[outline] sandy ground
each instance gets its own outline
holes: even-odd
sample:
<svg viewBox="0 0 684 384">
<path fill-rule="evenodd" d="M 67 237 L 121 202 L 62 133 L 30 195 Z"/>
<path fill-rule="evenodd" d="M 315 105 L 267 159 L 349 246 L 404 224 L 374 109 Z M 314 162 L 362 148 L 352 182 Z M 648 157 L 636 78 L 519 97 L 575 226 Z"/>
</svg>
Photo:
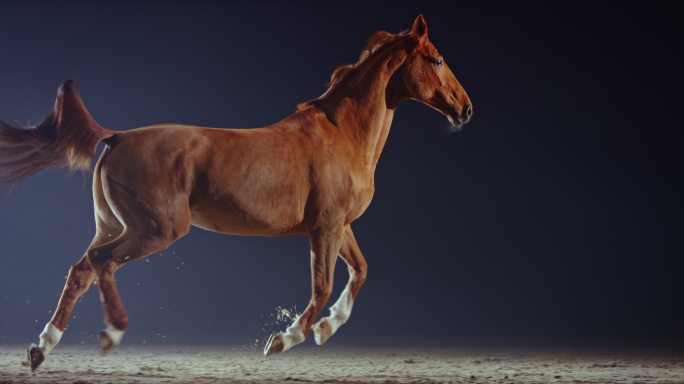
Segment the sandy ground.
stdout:
<svg viewBox="0 0 684 384">
<path fill-rule="evenodd" d="M 185 346 L 171 347 L 167 346 L 123 347 L 103 357 L 95 347 L 59 346 L 35 373 L 22 366 L 23 346 L 0 346 L 0 383 L 188 383 L 276 383 L 299 382 L 342 383 L 423 383 L 639 383 L 684 383 L 684 354 L 672 352 L 648 353 L 644 352 L 568 351 L 541 349 L 519 350 L 450 349 L 440 348 L 428 349 L 386 348 L 301 347 L 275 357 L 265 358 L 255 349 L 240 347 Z"/>
</svg>

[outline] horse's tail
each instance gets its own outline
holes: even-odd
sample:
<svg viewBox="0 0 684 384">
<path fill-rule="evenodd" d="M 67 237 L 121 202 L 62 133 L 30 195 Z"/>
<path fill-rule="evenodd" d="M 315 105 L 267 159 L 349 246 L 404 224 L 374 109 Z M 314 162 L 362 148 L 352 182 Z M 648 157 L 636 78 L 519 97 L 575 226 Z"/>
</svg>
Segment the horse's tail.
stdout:
<svg viewBox="0 0 684 384">
<path fill-rule="evenodd" d="M 72 171 L 79 170 L 89 170 L 98 142 L 113 135 L 113 132 L 102 127 L 94 120 L 83 103 L 74 81 L 69 80 L 61 84 L 52 110 L 43 122 L 35 127 L 4 122 L 0 120 L 0 181 L 12 184 L 17 184 L 33 174 L 50 167 L 67 167 Z"/>
</svg>

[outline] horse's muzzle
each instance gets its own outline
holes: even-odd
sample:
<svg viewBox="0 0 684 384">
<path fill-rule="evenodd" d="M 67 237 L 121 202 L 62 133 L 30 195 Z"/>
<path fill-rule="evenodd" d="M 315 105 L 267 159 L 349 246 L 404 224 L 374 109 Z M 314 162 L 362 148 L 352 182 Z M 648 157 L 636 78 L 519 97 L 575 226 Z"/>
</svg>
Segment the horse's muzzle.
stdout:
<svg viewBox="0 0 684 384">
<path fill-rule="evenodd" d="M 462 129 L 463 125 L 467 124 L 470 120 L 473 113 L 473 109 L 472 105 L 467 105 L 459 110 L 454 107 L 452 114 L 447 115 L 447 118 L 450 124 L 452 129 L 457 130 Z"/>
</svg>

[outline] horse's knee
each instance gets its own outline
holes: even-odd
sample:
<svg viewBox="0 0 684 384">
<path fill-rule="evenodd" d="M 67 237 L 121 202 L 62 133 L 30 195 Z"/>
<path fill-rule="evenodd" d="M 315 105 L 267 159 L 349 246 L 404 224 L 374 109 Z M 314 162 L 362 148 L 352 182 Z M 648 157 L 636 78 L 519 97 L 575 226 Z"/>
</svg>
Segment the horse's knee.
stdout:
<svg viewBox="0 0 684 384">
<path fill-rule="evenodd" d="M 365 282 L 367 278 L 368 267 L 366 263 L 363 263 L 361 268 L 359 270 L 358 274 L 358 278 L 361 283 Z"/>
<path fill-rule="evenodd" d="M 355 281 L 360 285 L 361 285 L 365 282 L 367 278 L 368 266 L 366 262 L 365 261 L 360 263 L 352 268 L 350 266 L 350 271 L 349 271 Z"/>
</svg>

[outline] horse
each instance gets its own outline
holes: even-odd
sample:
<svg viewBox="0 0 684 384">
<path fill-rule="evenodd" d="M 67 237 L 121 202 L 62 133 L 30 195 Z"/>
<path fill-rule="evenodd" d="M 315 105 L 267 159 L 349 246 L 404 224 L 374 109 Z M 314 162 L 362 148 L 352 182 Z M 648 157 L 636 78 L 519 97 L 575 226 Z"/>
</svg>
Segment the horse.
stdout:
<svg viewBox="0 0 684 384">
<path fill-rule="evenodd" d="M 303 342 L 312 331 L 317 345 L 323 345 L 349 318 L 354 303 L 367 276 L 367 264 L 350 225 L 366 211 L 374 194 L 374 172 L 390 130 L 395 111 L 401 100 L 414 99 L 444 114 L 452 129 L 458 130 L 471 119 L 473 108 L 469 97 L 428 36 L 426 19 L 420 14 L 408 30 L 395 34 L 380 30 L 371 36 L 356 63 L 338 67 L 332 75 L 327 89 L 321 96 L 298 105 L 295 113 L 269 126 L 249 129 L 224 129 L 175 124 L 161 124 L 124 131 L 111 131 L 98 124 L 88 111 L 73 80 L 60 85 L 53 108 L 41 125 L 33 126 L 0 122 L 0 180 L 13 185 L 47 167 L 64 167 L 73 170 L 89 170 L 99 142 L 106 144 L 94 168 L 92 189 L 96 232 L 84 255 L 71 266 L 54 314 L 39 336 L 39 343 L 28 347 L 26 364 L 35 370 L 59 342 L 78 299 L 96 282 L 105 314 L 105 328 L 99 335 L 99 345 L 105 353 L 120 344 L 129 322 L 114 277 L 120 266 L 159 252 L 188 233 L 192 226 L 225 234 L 257 236 L 307 235 L 310 241 L 311 297 L 307 307 L 284 331 L 271 335 L 264 348 L 264 356 L 283 352 Z M 315 322 L 332 294 L 334 267 L 338 256 L 347 263 L 349 279 L 327 316 Z"/>
</svg>

